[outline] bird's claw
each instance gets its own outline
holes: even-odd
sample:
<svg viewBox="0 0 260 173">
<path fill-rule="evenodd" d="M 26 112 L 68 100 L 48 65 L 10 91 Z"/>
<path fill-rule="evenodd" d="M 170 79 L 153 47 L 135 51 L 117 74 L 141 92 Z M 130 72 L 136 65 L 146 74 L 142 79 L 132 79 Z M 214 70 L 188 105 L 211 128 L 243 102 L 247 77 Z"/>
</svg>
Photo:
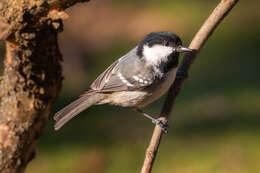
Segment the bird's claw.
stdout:
<svg viewBox="0 0 260 173">
<path fill-rule="evenodd" d="M 161 120 L 159 119 L 156 119 L 152 120 L 152 122 L 160 127 L 164 133 L 168 133 L 167 127 L 168 127 L 167 123 L 165 123 Z"/>
</svg>

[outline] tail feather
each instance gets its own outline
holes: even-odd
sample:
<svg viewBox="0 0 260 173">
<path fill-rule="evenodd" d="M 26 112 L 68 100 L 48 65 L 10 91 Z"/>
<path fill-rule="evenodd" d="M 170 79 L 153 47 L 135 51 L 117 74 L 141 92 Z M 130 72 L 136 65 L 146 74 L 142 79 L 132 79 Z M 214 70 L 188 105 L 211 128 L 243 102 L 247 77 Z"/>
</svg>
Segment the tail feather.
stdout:
<svg viewBox="0 0 260 173">
<path fill-rule="evenodd" d="M 78 114 L 82 112 L 82 111 L 95 104 L 104 98 L 105 96 L 104 94 L 91 92 L 92 93 L 87 93 L 83 95 L 79 98 L 59 111 L 55 114 L 54 119 L 56 122 L 54 126 L 55 131 L 56 130 L 59 130 L 61 127 Z"/>
</svg>

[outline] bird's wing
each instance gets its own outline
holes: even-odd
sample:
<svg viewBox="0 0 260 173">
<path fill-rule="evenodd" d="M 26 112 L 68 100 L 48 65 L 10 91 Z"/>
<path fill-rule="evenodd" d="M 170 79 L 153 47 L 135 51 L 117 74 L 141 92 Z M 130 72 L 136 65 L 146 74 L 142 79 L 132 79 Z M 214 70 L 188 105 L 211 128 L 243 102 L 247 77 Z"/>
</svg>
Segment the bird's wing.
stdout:
<svg viewBox="0 0 260 173">
<path fill-rule="evenodd" d="M 107 68 L 103 73 L 99 75 L 95 81 L 91 84 L 90 88 L 93 90 L 98 91 L 102 90 L 108 81 L 110 80 L 111 76 L 115 74 L 118 70 L 118 63 L 120 60 L 120 59 L 116 61 Z"/>
<path fill-rule="evenodd" d="M 154 77 L 150 75 L 153 73 L 142 73 L 144 72 L 139 70 L 143 68 L 144 67 L 138 67 L 136 66 L 141 64 L 135 64 L 136 60 L 136 48 L 134 48 L 127 54 L 119 59 L 107 68 L 95 81 L 91 84 L 90 89 L 99 92 L 113 92 L 118 91 L 135 90 L 149 86 L 153 82 L 154 78 Z"/>
</svg>

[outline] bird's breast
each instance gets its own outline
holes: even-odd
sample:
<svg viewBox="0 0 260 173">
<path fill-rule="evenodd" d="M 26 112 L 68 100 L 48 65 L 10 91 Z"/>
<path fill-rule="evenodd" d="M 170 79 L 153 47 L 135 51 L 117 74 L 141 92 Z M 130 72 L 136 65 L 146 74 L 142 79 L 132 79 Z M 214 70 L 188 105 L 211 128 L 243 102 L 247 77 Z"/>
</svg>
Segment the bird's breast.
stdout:
<svg viewBox="0 0 260 173">
<path fill-rule="evenodd" d="M 171 69 L 168 73 L 164 74 L 164 77 L 148 90 L 150 94 L 150 97 L 146 100 L 144 102 L 144 106 L 151 103 L 161 97 L 169 88 L 174 81 L 176 76 L 177 68 Z"/>
</svg>

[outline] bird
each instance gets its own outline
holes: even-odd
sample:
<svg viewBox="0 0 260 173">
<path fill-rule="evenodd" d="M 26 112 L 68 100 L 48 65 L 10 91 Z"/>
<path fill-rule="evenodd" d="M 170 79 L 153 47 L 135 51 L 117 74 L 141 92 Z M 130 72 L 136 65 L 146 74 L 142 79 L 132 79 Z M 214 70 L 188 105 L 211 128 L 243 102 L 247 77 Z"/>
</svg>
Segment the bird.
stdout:
<svg viewBox="0 0 260 173">
<path fill-rule="evenodd" d="M 152 120 L 153 123 L 159 125 L 163 131 L 167 132 L 167 124 L 143 112 L 142 108 L 148 105 L 162 96 L 169 88 L 174 81 L 175 80 L 178 67 L 179 58 L 179 54 L 183 52 L 190 52 L 193 50 L 183 46 L 182 45 L 182 41 L 177 35 L 171 32 L 161 31 L 163 32 L 152 32 L 145 36 L 140 42 L 140 43 L 123 56 L 110 65 L 105 71 L 98 76 L 90 86 L 79 98 L 63 108 L 54 115 L 55 124 L 53 129 L 58 130 L 71 119 L 86 109 L 93 105 L 107 104 L 131 108 L 139 112 L 148 118 Z"/>
</svg>

